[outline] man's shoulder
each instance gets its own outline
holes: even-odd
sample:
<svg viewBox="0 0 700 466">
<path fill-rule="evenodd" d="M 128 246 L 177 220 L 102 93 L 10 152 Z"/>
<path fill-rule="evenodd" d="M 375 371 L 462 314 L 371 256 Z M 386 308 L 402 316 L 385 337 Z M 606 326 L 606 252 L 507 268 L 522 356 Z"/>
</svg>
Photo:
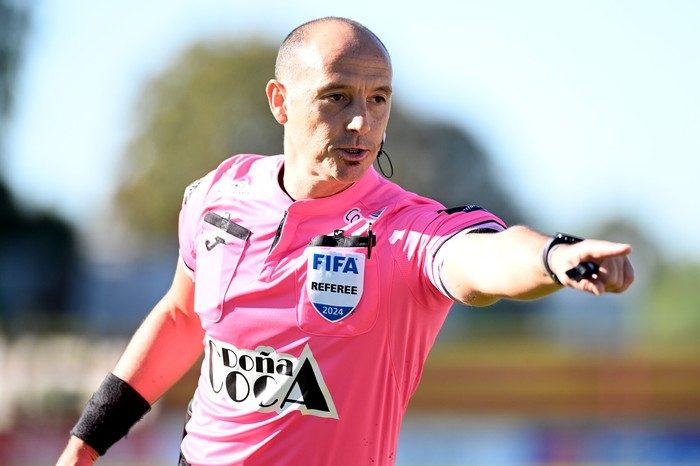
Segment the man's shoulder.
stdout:
<svg viewBox="0 0 700 466">
<path fill-rule="evenodd" d="M 385 222 L 391 222 L 394 228 L 398 228 L 398 225 L 408 225 L 429 224 L 433 223 L 446 225 L 450 228 L 455 225 L 461 229 L 460 225 L 470 225 L 481 222 L 498 224 L 499 229 L 506 229 L 505 224 L 496 216 L 487 210 L 477 205 L 463 205 L 449 208 L 439 201 L 414 192 L 409 191 L 390 181 L 384 180 L 388 183 L 382 183 L 383 189 L 377 190 L 383 192 L 381 198 L 389 200 L 387 207 L 383 210 Z"/>
<path fill-rule="evenodd" d="M 275 170 L 280 162 L 281 156 L 270 156 L 245 153 L 247 154 L 238 154 L 230 157 L 221 162 L 217 167 L 198 179 L 194 181 L 185 189 L 184 204 L 187 204 L 189 199 L 196 193 L 203 195 L 203 192 L 210 192 L 214 186 L 223 181 L 227 182 L 247 176 L 255 176 Z"/>
<path fill-rule="evenodd" d="M 440 202 L 420 194 L 405 189 L 401 186 L 388 180 L 383 180 L 380 184 L 379 188 L 375 191 L 378 199 L 383 199 L 389 201 L 392 206 L 392 211 L 393 215 L 411 215 L 411 212 L 424 211 L 432 211 L 436 212 L 445 208 Z"/>
<path fill-rule="evenodd" d="M 219 179 L 224 175 L 231 176 L 246 175 L 250 173 L 259 172 L 265 172 L 275 169 L 281 161 L 281 156 L 271 156 L 245 153 L 232 156 L 223 161 L 214 171 L 215 175 L 215 179 Z"/>
</svg>

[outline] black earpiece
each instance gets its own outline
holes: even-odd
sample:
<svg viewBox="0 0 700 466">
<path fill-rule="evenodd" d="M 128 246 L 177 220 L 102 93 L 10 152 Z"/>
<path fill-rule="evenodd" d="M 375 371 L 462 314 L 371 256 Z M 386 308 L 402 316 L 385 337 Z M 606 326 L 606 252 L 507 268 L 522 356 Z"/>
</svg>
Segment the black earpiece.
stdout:
<svg viewBox="0 0 700 466">
<path fill-rule="evenodd" d="M 385 138 L 383 139 L 380 145 L 380 148 L 376 159 L 378 167 L 381 173 L 387 178 L 391 178 L 394 172 L 393 165 L 390 159 L 388 153 L 384 149 Z M 383 154 L 384 155 L 389 164 L 390 173 L 387 175 L 382 165 L 380 158 Z"/>
</svg>

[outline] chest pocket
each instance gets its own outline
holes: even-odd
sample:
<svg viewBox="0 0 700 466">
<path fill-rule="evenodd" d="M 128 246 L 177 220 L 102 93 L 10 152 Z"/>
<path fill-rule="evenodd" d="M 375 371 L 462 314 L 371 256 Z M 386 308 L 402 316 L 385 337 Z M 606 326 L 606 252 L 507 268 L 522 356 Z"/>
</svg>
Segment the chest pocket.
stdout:
<svg viewBox="0 0 700 466">
<path fill-rule="evenodd" d="M 319 236 L 312 241 L 305 251 L 305 265 L 297 270 L 297 300 L 296 317 L 299 328 L 308 333 L 316 335 L 341 336 L 355 336 L 369 331 L 374 325 L 377 319 L 380 307 L 379 288 L 379 258 L 375 252 L 371 255 L 369 244 L 371 238 L 373 246 L 377 238 L 373 236 L 343 236 L 341 232 L 337 232 L 332 236 Z"/>
<path fill-rule="evenodd" d="M 224 299 L 229 287 L 249 237 L 251 231 L 210 210 L 205 216 L 202 226 L 202 231 L 197 240 L 197 259 L 194 302 L 196 312 L 204 319 L 211 322 L 216 322 L 221 319 Z"/>
</svg>

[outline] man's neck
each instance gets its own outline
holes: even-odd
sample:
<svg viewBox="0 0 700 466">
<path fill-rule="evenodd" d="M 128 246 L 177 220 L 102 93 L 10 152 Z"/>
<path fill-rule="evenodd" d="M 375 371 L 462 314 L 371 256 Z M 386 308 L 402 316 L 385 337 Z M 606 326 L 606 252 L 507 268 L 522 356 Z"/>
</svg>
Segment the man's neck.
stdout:
<svg viewBox="0 0 700 466">
<path fill-rule="evenodd" d="M 280 172 L 278 179 L 281 189 L 293 200 L 299 200 L 329 197 L 339 193 L 350 187 L 353 183 L 330 182 L 326 180 L 310 179 L 302 179 L 293 175 L 283 166 Z"/>
</svg>

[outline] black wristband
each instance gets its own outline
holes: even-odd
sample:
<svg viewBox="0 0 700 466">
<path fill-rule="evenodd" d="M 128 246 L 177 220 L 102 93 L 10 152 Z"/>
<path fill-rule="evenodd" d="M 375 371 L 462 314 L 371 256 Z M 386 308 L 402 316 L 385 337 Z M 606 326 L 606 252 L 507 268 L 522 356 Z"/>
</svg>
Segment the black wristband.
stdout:
<svg viewBox="0 0 700 466">
<path fill-rule="evenodd" d="M 94 449 L 99 455 L 103 455 L 111 446 L 126 435 L 132 426 L 142 418 L 151 408 L 150 404 L 126 382 L 110 372 L 89 400 L 77 424 L 73 428 L 70 433 L 83 440 Z"/>
<path fill-rule="evenodd" d="M 563 244 L 574 244 L 583 241 L 583 239 L 575 236 L 557 232 L 542 249 L 542 263 L 546 273 L 550 276 L 555 283 L 562 285 L 561 281 L 551 269 L 549 262 L 549 254 L 556 245 Z"/>
</svg>

